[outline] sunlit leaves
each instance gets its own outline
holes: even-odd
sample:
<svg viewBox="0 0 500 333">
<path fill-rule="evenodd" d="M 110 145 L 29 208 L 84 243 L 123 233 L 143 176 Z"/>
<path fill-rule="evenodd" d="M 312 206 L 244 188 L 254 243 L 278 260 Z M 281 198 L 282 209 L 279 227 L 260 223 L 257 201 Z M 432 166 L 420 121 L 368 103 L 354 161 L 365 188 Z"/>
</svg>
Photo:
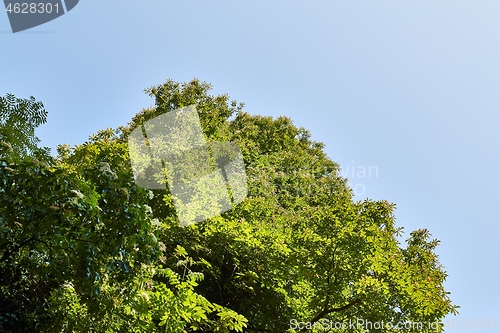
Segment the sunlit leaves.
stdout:
<svg viewBox="0 0 500 333">
<path fill-rule="evenodd" d="M 438 320 L 454 309 L 442 286 L 445 275 L 433 252 L 436 242 L 424 240 L 425 235 L 419 231 L 413 233 L 406 248 L 397 240 L 403 228 L 395 225 L 394 205 L 386 201 L 353 202 L 352 192 L 340 175 L 338 166 L 325 155 L 322 144 L 310 141 L 308 131 L 296 128 L 287 117 L 275 119 L 238 112 L 232 120 L 222 117 L 217 122 L 219 131 L 205 123 L 204 129 L 209 140 L 222 137 L 237 143 L 244 154 L 249 191 L 248 197 L 232 211 L 189 228 L 178 227 L 174 218 L 164 219 L 167 226 L 162 237 L 168 253 L 180 245 L 195 259 L 201 259 L 210 265 L 199 266 L 205 278 L 196 289 L 211 301 L 226 305 L 244 315 L 253 329 L 280 332 L 286 331 L 292 318 L 304 321 L 316 321 L 322 318 L 336 320 L 356 316 L 373 320 Z M 143 112 L 140 117 L 170 110 L 203 100 L 209 87 L 196 81 L 181 85 L 170 81 L 147 91 L 156 98 L 156 107 Z M 167 257 L 166 264 L 181 273 L 174 265 L 175 260 Z M 153 206 L 153 211 L 160 211 L 161 207 Z"/>
<path fill-rule="evenodd" d="M 5 323 L 57 332 L 236 332 L 248 331 L 295 332 L 290 326 L 291 319 L 312 323 L 322 320 L 338 321 L 355 318 L 377 321 L 437 321 L 456 310 L 443 286 L 446 274 L 434 250 L 438 244 L 425 229 L 411 232 L 405 245 L 398 242 L 403 227 L 396 225 L 394 205 L 384 200 L 356 202 L 337 164 L 330 160 L 323 150 L 323 144 L 311 141 L 309 131 L 294 126 L 291 119 L 256 116 L 243 112 L 241 103 L 231 102 L 227 95 L 209 96 L 211 85 L 197 80 L 182 84 L 170 80 L 145 91 L 155 98 L 155 106 L 139 112 L 128 126 L 100 131 L 83 144 L 74 147 L 58 146 L 58 157 L 48 165 L 29 159 L 14 161 L 13 155 L 29 157 L 34 141 L 30 130 L 23 133 L 31 138 L 24 141 L 1 142 L 5 156 L 0 166 L 0 308 L 9 308 L 8 316 L 0 314 Z M 179 224 L 172 196 L 167 190 L 145 190 L 135 184 L 128 153 L 127 136 L 134 128 L 157 115 L 196 103 L 207 141 L 233 141 L 241 149 L 246 167 L 248 196 L 233 209 L 203 222 L 184 227 Z M 24 102 L 9 95 L 0 101 L 5 115 L 0 120 L 0 130 L 7 136 L 15 132 L 11 125 L 23 121 L 34 126 L 44 120 L 40 104 Z M 32 120 L 18 116 L 21 110 L 32 110 Z"/>
</svg>

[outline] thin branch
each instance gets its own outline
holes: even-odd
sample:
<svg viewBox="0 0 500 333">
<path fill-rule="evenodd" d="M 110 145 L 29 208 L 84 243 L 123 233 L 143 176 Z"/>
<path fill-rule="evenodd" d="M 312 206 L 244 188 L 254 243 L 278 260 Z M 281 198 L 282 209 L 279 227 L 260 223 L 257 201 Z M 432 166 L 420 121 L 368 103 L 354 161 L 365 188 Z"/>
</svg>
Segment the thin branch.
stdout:
<svg viewBox="0 0 500 333">
<path fill-rule="evenodd" d="M 334 312 L 338 312 L 343 311 L 357 304 L 361 301 L 360 299 L 356 299 L 345 305 L 338 308 L 327 309 L 327 307 L 309 322 L 312 324 L 318 321 L 327 315 Z M 305 328 L 301 330 L 304 332 Z"/>
<path fill-rule="evenodd" d="M 2 258 L 0 258 L 0 261 L 5 261 L 13 254 L 17 252 L 23 247 L 27 244 L 34 240 L 37 237 L 33 236 L 25 240 L 19 244 L 8 250 L 4 252 Z"/>
</svg>

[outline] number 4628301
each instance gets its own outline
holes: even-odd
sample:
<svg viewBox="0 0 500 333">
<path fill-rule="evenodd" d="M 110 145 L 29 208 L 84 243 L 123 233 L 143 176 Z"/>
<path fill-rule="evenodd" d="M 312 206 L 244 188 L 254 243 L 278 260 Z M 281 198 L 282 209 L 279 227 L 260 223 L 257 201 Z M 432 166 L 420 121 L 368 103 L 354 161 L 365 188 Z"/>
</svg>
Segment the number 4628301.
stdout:
<svg viewBox="0 0 500 333">
<path fill-rule="evenodd" d="M 497 323 L 495 319 L 468 319 L 470 320 L 462 319 L 454 319 L 452 320 L 446 320 L 443 326 L 447 329 L 458 329 L 462 330 L 467 329 L 478 329 L 487 330 L 491 329 L 495 330 L 497 327 Z"/>
<path fill-rule="evenodd" d="M 6 10 L 10 15 L 11 13 L 18 14 L 51 14 L 52 12 L 59 13 L 59 3 L 53 4 L 49 2 L 45 3 L 42 2 L 38 3 L 9 3 L 6 8 Z"/>
</svg>

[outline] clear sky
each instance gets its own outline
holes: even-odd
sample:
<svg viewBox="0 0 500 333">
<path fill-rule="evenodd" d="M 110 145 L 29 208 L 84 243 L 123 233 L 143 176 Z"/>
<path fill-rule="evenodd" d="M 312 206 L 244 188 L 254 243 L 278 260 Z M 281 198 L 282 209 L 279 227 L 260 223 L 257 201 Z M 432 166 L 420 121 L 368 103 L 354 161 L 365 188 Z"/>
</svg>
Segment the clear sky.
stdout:
<svg viewBox="0 0 500 333">
<path fill-rule="evenodd" d="M 397 204 L 397 223 L 408 232 L 425 227 L 442 242 L 437 252 L 449 275 L 445 285 L 455 303 L 461 306 L 459 317 L 448 317 L 464 327 L 449 332 L 467 330 L 468 320 L 490 321 L 500 332 L 499 273 L 500 130 L 500 2 L 496 0 L 387 1 L 349 0 L 308 1 L 280 0 L 224 1 L 220 0 L 188 1 L 145 0 L 141 1 L 82 0 L 73 10 L 53 21 L 24 32 L 12 34 L 6 13 L 0 15 L 0 96 L 10 92 L 25 99 L 31 95 L 43 102 L 49 114 L 48 122 L 37 131 L 43 145 L 54 148 L 58 143 L 81 144 L 97 130 L 126 124 L 136 112 L 153 104 L 153 100 L 143 93 L 143 89 L 171 78 L 177 81 L 188 81 L 195 77 L 214 84 L 214 93 L 228 93 L 232 98 L 245 103 L 248 113 L 274 116 L 285 115 L 311 131 L 314 140 L 325 142 L 328 156 L 341 165 L 358 198 L 386 199 Z M 365 167 L 367 174 L 357 173 Z"/>
</svg>

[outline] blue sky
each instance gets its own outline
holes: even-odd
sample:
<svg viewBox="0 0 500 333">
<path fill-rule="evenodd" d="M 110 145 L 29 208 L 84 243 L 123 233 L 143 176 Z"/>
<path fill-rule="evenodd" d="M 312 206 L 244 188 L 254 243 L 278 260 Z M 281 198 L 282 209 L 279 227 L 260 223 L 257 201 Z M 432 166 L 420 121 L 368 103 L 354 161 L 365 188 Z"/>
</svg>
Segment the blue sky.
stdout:
<svg viewBox="0 0 500 333">
<path fill-rule="evenodd" d="M 0 95 L 12 93 L 19 97 L 34 96 L 43 102 L 49 114 L 48 122 L 37 131 L 43 145 L 54 148 L 58 143 L 81 144 L 97 130 L 126 124 L 136 112 L 153 104 L 153 100 L 143 93 L 143 89 L 171 78 L 177 81 L 188 81 L 195 77 L 214 84 L 214 93 L 228 93 L 232 98 L 245 103 L 247 112 L 269 116 L 288 115 L 298 125 L 310 129 L 314 140 L 325 142 L 328 155 L 342 166 L 358 194 L 356 198 L 386 199 L 397 204 L 396 221 L 408 232 L 425 227 L 442 242 L 437 252 L 449 275 L 446 285 L 455 303 L 461 306 L 459 317 L 451 317 L 466 328 L 449 331 L 466 331 L 468 320 L 489 321 L 500 330 L 499 275 L 500 226 L 498 213 L 500 149 L 500 19 L 500 2 L 488 0 L 478 1 L 294 1 L 216 1 L 111 1 L 83 0 L 70 12 L 50 23 L 12 35 L 6 14 L 0 14 Z M 374 166 L 370 177 L 357 177 L 357 171 Z"/>
</svg>

